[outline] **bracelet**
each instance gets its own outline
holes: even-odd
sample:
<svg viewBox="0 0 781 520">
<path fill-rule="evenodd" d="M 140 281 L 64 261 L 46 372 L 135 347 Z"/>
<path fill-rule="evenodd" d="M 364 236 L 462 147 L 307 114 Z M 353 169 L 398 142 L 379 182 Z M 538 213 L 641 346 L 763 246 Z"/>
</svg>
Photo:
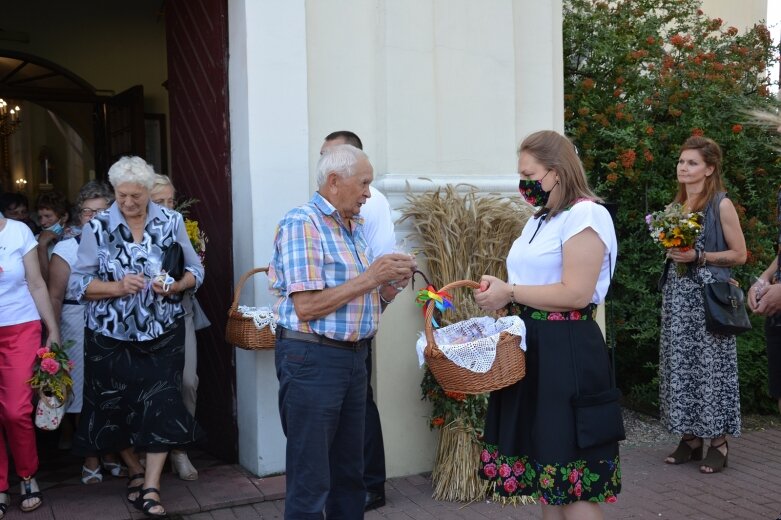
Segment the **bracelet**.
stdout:
<svg viewBox="0 0 781 520">
<path fill-rule="evenodd" d="M 704 250 L 700 258 L 700 266 L 704 266 L 707 264 L 707 260 L 706 253 Z"/>
<path fill-rule="evenodd" d="M 510 297 L 510 301 L 512 304 L 516 304 L 517 303 L 514 296 L 514 292 L 516 285 L 517 284 L 513 283 L 511 289 Z"/>
<path fill-rule="evenodd" d="M 700 252 L 697 248 L 693 251 L 695 252 L 695 256 L 694 263 L 695 265 L 699 265 L 700 257 Z"/>
<path fill-rule="evenodd" d="M 386 305 L 390 304 L 394 301 L 392 300 L 387 300 L 383 297 L 382 292 L 380 289 L 379 293 L 380 301 Z"/>
</svg>

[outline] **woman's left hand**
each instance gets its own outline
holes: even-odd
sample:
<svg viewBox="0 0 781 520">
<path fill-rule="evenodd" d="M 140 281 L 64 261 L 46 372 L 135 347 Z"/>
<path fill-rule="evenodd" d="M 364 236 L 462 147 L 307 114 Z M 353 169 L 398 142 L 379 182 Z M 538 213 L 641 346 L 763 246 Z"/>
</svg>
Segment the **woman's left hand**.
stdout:
<svg viewBox="0 0 781 520">
<path fill-rule="evenodd" d="M 51 347 L 52 343 L 56 343 L 60 345 L 62 345 L 62 343 L 58 333 L 48 333 L 46 341 L 44 346 Z"/>
<path fill-rule="evenodd" d="M 155 279 L 152 285 L 152 289 L 156 294 L 164 296 L 169 296 L 173 294 L 181 292 L 181 281 L 175 281 L 168 285 L 164 284 L 161 280 Z"/>
<path fill-rule="evenodd" d="M 475 300 L 481 309 L 489 311 L 494 311 L 503 308 L 509 303 L 510 287 L 507 283 L 493 276 L 483 275 L 481 278 L 480 288 L 475 290 Z"/>
<path fill-rule="evenodd" d="M 667 257 L 674 261 L 678 263 L 687 263 L 694 262 L 697 256 L 696 252 L 693 248 L 689 248 L 685 250 L 678 248 L 674 247 L 667 250 Z"/>
</svg>

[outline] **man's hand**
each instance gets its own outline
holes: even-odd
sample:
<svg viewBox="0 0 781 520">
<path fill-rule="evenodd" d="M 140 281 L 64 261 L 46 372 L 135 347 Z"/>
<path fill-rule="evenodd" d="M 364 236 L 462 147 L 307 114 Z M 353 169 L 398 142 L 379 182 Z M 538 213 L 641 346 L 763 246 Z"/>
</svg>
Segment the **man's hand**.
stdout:
<svg viewBox="0 0 781 520">
<path fill-rule="evenodd" d="M 403 288 L 412 276 L 413 272 L 416 267 L 416 263 L 413 257 L 409 255 L 396 253 L 392 253 L 380 257 L 373 262 L 366 271 L 366 275 L 370 276 L 375 281 L 377 286 L 394 282 L 397 287 Z"/>
<path fill-rule="evenodd" d="M 781 312 L 781 284 L 774 284 L 769 286 L 756 304 L 754 312 L 761 315 L 768 316 Z"/>
</svg>

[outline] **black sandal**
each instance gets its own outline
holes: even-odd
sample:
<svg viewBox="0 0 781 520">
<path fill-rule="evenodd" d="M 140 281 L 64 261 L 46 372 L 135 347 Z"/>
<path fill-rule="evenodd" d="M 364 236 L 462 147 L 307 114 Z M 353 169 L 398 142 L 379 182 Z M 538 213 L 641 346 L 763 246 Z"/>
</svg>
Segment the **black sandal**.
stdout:
<svg viewBox="0 0 781 520">
<path fill-rule="evenodd" d="M 127 494 L 127 498 L 128 502 L 134 505 L 140 499 L 143 488 L 143 480 L 145 477 L 145 473 L 138 473 L 129 476 L 128 479 Z M 134 486 L 129 485 L 135 480 L 142 480 L 142 484 Z M 131 499 L 130 495 L 135 493 L 139 493 L 135 499 Z"/>
<path fill-rule="evenodd" d="M 679 443 L 675 451 L 666 457 L 674 460 L 669 462 L 665 459 L 665 463 L 679 465 L 694 460 L 701 460 L 703 456 L 703 442 L 700 438 L 700 446 L 693 448 L 688 442 L 697 439 L 697 437 L 692 435 L 690 436 L 684 436 Z"/>
<path fill-rule="evenodd" d="M 707 474 L 718 473 L 728 466 L 728 457 L 729 451 L 726 455 L 717 449 L 725 445 L 728 451 L 728 443 L 725 438 L 721 444 L 716 445 L 712 443 L 709 448 L 706 457 L 702 462 L 700 466 L 700 473 Z M 704 471 L 705 466 L 712 471 Z"/>
<path fill-rule="evenodd" d="M 43 499 L 41 491 L 39 490 L 37 482 L 33 476 L 26 479 L 22 479 L 20 484 L 21 498 L 20 509 L 24 512 L 29 512 L 33 511 L 42 505 Z M 24 501 L 36 498 L 40 499 L 32 506 L 24 506 Z M 37 489 L 33 492 L 33 485 Z"/>
<path fill-rule="evenodd" d="M 147 494 L 156 493 L 160 496 L 160 492 L 157 488 L 151 487 L 150 488 L 142 489 L 138 499 L 134 505 L 139 510 L 149 517 L 156 518 L 168 518 L 168 515 L 164 508 L 162 512 L 155 513 L 150 511 L 151 509 L 158 506 L 163 507 L 160 501 L 150 498 L 144 498 Z"/>
</svg>

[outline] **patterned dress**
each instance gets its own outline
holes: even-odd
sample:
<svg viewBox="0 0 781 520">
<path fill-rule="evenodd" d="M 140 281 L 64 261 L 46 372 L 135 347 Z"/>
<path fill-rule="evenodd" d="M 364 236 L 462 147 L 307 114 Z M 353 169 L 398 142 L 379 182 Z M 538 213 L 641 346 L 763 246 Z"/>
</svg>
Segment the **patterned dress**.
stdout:
<svg viewBox="0 0 781 520">
<path fill-rule="evenodd" d="M 741 424 L 736 343 L 736 337 L 712 334 L 706 330 L 702 284 L 714 282 L 713 277 L 707 267 L 696 267 L 680 277 L 673 262 L 667 264 L 667 280 L 663 287 L 659 372 L 660 386 L 660 409 L 662 421 L 671 433 L 680 434 L 690 433 L 702 438 L 715 438 L 725 434 L 740 436 Z M 697 249 L 704 246 L 704 234 L 697 238 Z"/>
<path fill-rule="evenodd" d="M 119 297 L 88 301 L 87 306 L 84 343 L 84 386 L 82 416 L 73 440 L 73 453 L 84 456 L 119 451 L 130 446 L 149 453 L 162 452 L 184 447 L 197 441 L 204 434 L 183 404 L 181 393 L 185 338 L 184 311 L 180 301 L 157 294 L 151 289 L 152 280 L 161 272 L 163 255 L 172 242 L 178 242 L 183 249 L 185 269 L 196 278 L 196 288 L 203 280 L 203 267 L 187 236 L 181 215 L 152 203 L 148 205 L 146 222 L 141 239 L 137 244 L 115 201 L 106 213 L 95 217 L 84 230 L 69 285 L 78 299 L 83 299 L 91 280 L 119 281 L 128 273 L 143 273 L 148 283 L 140 292 Z"/>
</svg>

